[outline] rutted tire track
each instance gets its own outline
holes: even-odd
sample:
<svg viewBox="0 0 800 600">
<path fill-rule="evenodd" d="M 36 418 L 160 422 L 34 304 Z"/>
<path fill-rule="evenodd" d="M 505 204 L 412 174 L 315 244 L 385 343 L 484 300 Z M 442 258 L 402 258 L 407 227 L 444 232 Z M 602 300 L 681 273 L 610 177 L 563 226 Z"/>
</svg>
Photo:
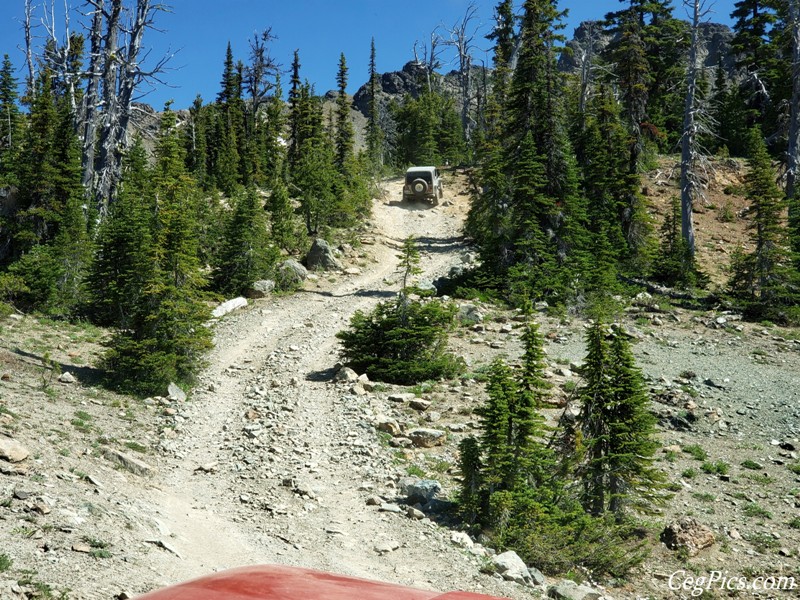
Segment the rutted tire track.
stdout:
<svg viewBox="0 0 800 600">
<path fill-rule="evenodd" d="M 422 253 L 423 280 L 435 277 L 456 263 L 463 247 L 459 237 L 463 208 L 448 204 L 435 209 L 414 209 L 392 202 L 376 202 L 373 219 L 377 244 L 371 247 L 374 263 L 364 267 L 364 274 L 328 285 L 325 280 L 289 297 L 274 297 L 226 319 L 217 328 L 217 344 L 192 402 L 187 405 L 180 438 L 167 445 L 173 456 L 149 501 L 158 508 L 156 516 L 181 558 L 155 555 L 150 566 L 166 582 L 189 578 L 212 570 L 250 563 L 281 562 L 428 587 L 479 589 L 489 584 L 509 596 L 515 588 L 479 574 L 473 559 L 455 549 L 433 523 L 380 512 L 364 503 L 373 490 L 386 492 L 394 470 L 389 453 L 381 448 L 369 421 L 381 410 L 382 399 L 372 395 L 359 396 L 327 381 L 325 375 L 337 361 L 337 332 L 346 326 L 350 316 L 358 309 L 367 310 L 398 288 L 385 282 L 395 275 L 397 250 L 406 236 L 415 235 Z M 399 549 L 383 557 L 373 550 L 377 541 L 395 541 Z M 196 473 L 197 466 L 216 462 L 217 473 Z M 399 183 L 390 188 L 391 198 L 399 197 Z"/>
</svg>

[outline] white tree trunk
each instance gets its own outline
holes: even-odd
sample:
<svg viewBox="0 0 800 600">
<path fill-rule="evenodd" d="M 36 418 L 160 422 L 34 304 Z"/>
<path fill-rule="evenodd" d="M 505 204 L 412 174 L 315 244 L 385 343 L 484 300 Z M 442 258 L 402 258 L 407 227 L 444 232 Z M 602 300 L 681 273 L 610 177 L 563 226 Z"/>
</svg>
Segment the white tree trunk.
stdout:
<svg viewBox="0 0 800 600">
<path fill-rule="evenodd" d="M 691 41 L 686 79 L 687 88 L 684 111 L 683 130 L 681 142 L 681 178 L 680 182 L 681 196 L 681 227 L 682 237 L 687 246 L 688 253 L 693 257 L 695 252 L 695 238 L 692 214 L 693 203 L 697 192 L 697 179 L 694 171 L 697 155 L 697 123 L 696 119 L 698 34 L 701 8 L 701 0 L 689 0 L 684 3 L 692 7 L 692 15 Z"/>
<path fill-rule="evenodd" d="M 88 3 L 93 7 L 94 11 L 89 38 L 90 42 L 89 74 L 84 102 L 83 117 L 84 126 L 82 152 L 82 183 L 88 197 L 93 194 L 95 170 L 96 146 L 96 140 L 98 121 L 98 109 L 101 72 L 102 33 L 104 0 L 93 0 Z"/>
</svg>

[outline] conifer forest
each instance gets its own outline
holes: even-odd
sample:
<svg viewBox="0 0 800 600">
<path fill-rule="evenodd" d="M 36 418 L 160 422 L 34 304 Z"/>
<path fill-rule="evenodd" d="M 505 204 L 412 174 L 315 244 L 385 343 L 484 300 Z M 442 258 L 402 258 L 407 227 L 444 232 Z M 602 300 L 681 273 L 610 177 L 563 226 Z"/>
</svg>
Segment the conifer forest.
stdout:
<svg viewBox="0 0 800 600">
<path fill-rule="evenodd" d="M 152 60 L 149 43 L 168 7 L 154 0 L 75 0 L 76 21 L 57 36 L 44 1 L 6 0 L 24 4 L 25 21 L 0 63 L 0 338 L 0 437 L 42 442 L 62 425 L 84 436 L 85 454 L 101 460 L 137 418 L 112 437 L 86 414 L 102 403 L 133 415 L 179 400 L 197 411 L 209 394 L 248 397 L 243 447 L 285 428 L 342 445 L 369 429 L 362 454 L 402 472 L 390 486 L 411 517 L 469 540 L 456 560 L 478 560 L 474 573 L 499 573 L 482 593 L 519 598 L 562 578 L 616 597 L 676 598 L 720 588 L 676 588 L 653 572 L 709 568 L 694 558 L 710 551 L 733 574 L 799 577 L 798 398 L 794 390 L 800 330 L 800 0 L 738 0 L 729 27 L 710 23 L 711 0 L 625 0 L 569 35 L 563 24 L 569 0 L 493 0 L 493 21 L 479 24 L 473 2 L 452 27 L 432 22 L 424 44 L 409 40 L 408 64 L 380 73 L 381 31 L 373 33 L 368 64 L 353 64 L 342 52 L 331 65 L 337 89 L 320 91 L 304 72 L 302 43 L 284 65 L 272 51 L 278 32 L 266 22 L 237 57 L 230 42 L 206 75 L 218 83 L 216 97 L 197 97 L 190 106 L 148 106 L 140 91 L 168 79 L 168 57 Z M 745 400 L 739 416 L 776 424 L 757 460 L 745 460 L 757 437 L 729 429 L 739 404 L 713 409 L 706 394 L 729 394 L 733 385 L 688 363 L 667 379 L 671 332 L 707 325 L 686 345 L 708 357 L 708 337 L 729 335 L 728 345 L 750 343 L 749 332 L 776 343 L 776 351 L 744 351 L 753 363 L 781 369 L 773 395 Z M 334 349 L 309 373 L 284 361 L 323 344 L 320 338 L 287 353 L 238 348 L 261 358 L 215 364 L 236 342 L 235 318 L 211 312 L 227 299 L 248 298 L 251 327 L 281 328 L 278 305 L 300 314 L 295 330 L 322 331 L 304 306 L 343 298 L 324 343 Z M 97 349 L 79 377 L 84 408 L 29 435 L 23 417 L 31 403 L 55 406 L 69 365 L 59 342 L 67 331 L 95 331 Z M 303 387 L 333 380 L 349 406 L 330 431 L 307 432 L 316 412 L 285 407 Z M 444 174 L 445 198 L 431 205 L 404 206 L 399 193 L 407 167 L 433 164 Z M 263 481 L 273 477 L 309 504 L 324 494 L 298 485 L 287 454 L 265 442 Z M 177 457 L 183 426 L 141 426 L 161 432 L 140 456 L 149 462 Z M 0 523 L 23 503 L 8 490 L 34 485 L 0 460 Z M 68 591 L 20 573 L 14 598 L 72 598 Z M 727 502 L 762 527 L 716 523 L 706 545 L 702 522 Z M 739 440 L 734 472 L 694 437 L 707 426 L 709 440 Z M 737 573 L 734 526 L 764 562 Z M 512 578 L 493 558 L 509 550 L 534 570 Z M 409 476 L 446 487 L 437 500 L 402 487 Z M 666 515 L 694 522 L 692 543 L 673 539 Z M 24 566 L 0 543 L 0 597 L 4 578 Z M 734 488 L 740 480 L 776 495 L 787 514 L 760 508 L 772 496 Z M 122 550 L 83 536 L 97 564 Z M 381 232 L 379 209 L 418 225 Z M 40 531 L 47 514 L 35 506 L 19 527 Z M 384 264 L 369 286 L 335 286 Z M 447 238 L 433 230 L 436 212 L 457 223 Z M 249 376 L 261 376 L 229 395 L 222 378 Z M 245 405 L 225 416 L 225 449 Z M 262 501 L 272 520 L 289 514 L 273 499 Z M 230 441 L 236 474 L 252 468 Z M 235 504 L 250 509 L 261 492 L 252 487 Z M 326 249 L 339 257 L 312 263 L 313 252 Z M 192 467 L 197 480 L 225 466 Z M 444 409 L 448 392 L 470 405 Z M 462 580 L 432 580 L 434 586 L 469 586 Z M 402 548 L 369 553 L 385 558 L 402 552 Z M 708 222 L 726 233 L 712 239 Z M 75 466 L 76 482 L 92 479 Z M 395 501 L 380 493 L 375 506 Z"/>
</svg>

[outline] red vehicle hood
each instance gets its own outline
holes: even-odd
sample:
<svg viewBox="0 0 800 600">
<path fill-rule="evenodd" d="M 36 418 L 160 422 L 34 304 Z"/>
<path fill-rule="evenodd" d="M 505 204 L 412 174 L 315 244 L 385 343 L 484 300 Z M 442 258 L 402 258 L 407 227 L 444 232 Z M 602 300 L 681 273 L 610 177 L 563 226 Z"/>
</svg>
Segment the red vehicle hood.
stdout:
<svg viewBox="0 0 800 600">
<path fill-rule="evenodd" d="M 501 600 L 495 597 L 464 592 L 452 592 L 444 594 L 374 581 L 344 576 L 301 568 L 276 565 L 242 567 L 225 571 L 145 594 L 137 600 Z"/>
</svg>

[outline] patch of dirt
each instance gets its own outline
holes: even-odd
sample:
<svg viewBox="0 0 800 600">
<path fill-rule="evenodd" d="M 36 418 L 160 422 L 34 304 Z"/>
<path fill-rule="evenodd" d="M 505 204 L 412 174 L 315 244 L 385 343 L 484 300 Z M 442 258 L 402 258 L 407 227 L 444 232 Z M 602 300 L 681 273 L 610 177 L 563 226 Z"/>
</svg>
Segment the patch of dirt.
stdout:
<svg viewBox="0 0 800 600">
<path fill-rule="evenodd" d="M 96 361 L 106 332 L 94 328 L 70 326 L 26 316 L 0 322 L 0 427 L 31 451 L 19 474 L 0 474 L 0 551 L 14 562 L 0 577 L 0 599 L 31 597 L 36 590 L 68 591 L 71 599 L 109 600 L 124 591 L 135 594 L 224 568 L 261 562 L 297 565 L 438 590 L 462 589 L 519 599 L 543 594 L 483 573 L 484 559 L 452 543 L 446 521 L 407 516 L 398 487 L 409 474 L 439 479 L 445 500 L 456 488 L 457 443 L 478 430 L 475 409 L 485 400 L 481 370 L 498 354 L 517 361 L 522 351 L 517 314 L 474 302 L 484 321 L 457 329 L 451 345 L 467 361 L 471 373 L 462 380 L 403 388 L 331 382 L 339 355 L 335 333 L 346 327 L 354 310 L 367 310 L 398 291 L 397 253 L 405 237 L 415 235 L 422 250 L 422 280 L 429 281 L 470 259 L 460 231 L 468 207 L 465 178 L 450 174 L 440 207 L 400 203 L 401 180 L 389 181 L 354 249 L 344 248 L 347 272 L 316 273 L 296 295 L 263 298 L 217 322 L 209 364 L 188 401 L 153 398 L 141 402 L 97 387 Z M 800 508 L 800 476 L 794 472 L 800 428 L 800 345 L 797 331 L 742 323 L 736 314 L 692 312 L 677 306 L 632 307 L 624 320 L 636 341 L 634 351 L 651 387 L 665 452 L 658 457 L 676 491 L 670 502 L 651 518 L 654 554 L 635 577 L 609 590 L 613 598 L 678 598 L 668 587 L 668 575 L 679 568 L 700 574 L 719 569 L 735 576 L 798 575 L 800 530 L 790 527 Z M 583 321 L 539 315 L 553 386 L 553 407 L 543 411 L 554 424 L 571 398 L 585 350 Z M 657 544 L 657 533 L 669 520 L 689 514 L 713 528 L 716 545 L 685 561 Z M 381 419 L 394 419 L 403 432 L 420 425 L 446 431 L 446 444 L 432 448 L 398 448 L 375 426 Z M 744 223 L 712 223 L 713 208 L 696 215 L 700 254 L 710 271 L 720 253 L 706 245 L 727 230 L 734 244 L 744 235 Z M 154 469 L 150 475 L 137 475 L 106 458 L 105 447 L 121 451 Z M 668 198 L 671 187 L 647 184 L 657 212 Z M 412 393 L 432 403 L 424 409 L 391 399 L 398 392 Z M 706 464 L 727 464 L 728 474 L 702 471 Z M 59 383 L 58 371 L 71 371 L 77 383 Z"/>
</svg>

